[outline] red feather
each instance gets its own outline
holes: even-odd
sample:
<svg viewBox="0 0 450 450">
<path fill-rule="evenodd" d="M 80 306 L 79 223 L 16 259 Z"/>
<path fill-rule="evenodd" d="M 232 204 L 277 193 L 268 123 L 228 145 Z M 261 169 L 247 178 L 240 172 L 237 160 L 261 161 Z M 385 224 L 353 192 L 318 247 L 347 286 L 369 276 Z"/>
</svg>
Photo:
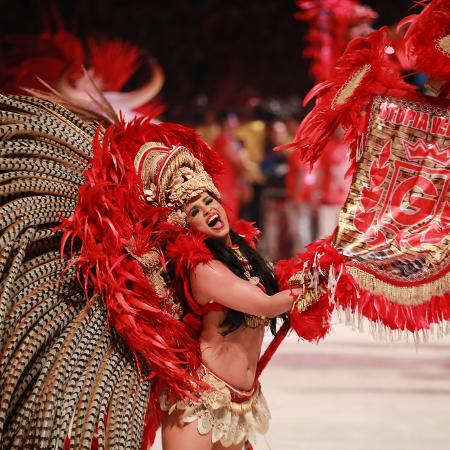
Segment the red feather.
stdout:
<svg viewBox="0 0 450 450">
<path fill-rule="evenodd" d="M 319 240 L 307 246 L 306 252 L 298 253 L 295 258 L 278 262 L 275 268 L 275 272 L 277 280 L 281 289 L 290 289 L 289 280 L 294 274 L 314 272 L 323 271 L 324 274 L 330 271 L 331 266 L 334 266 L 335 271 L 339 271 L 343 264 L 344 260 L 343 256 L 331 245 L 331 238 Z M 330 324 L 331 314 L 335 306 L 334 302 L 330 301 L 328 293 L 323 295 L 304 312 L 298 313 L 295 302 L 290 315 L 290 324 L 298 336 L 309 341 L 317 341 L 321 339 L 326 335 L 330 328 Z M 304 290 L 310 288 L 303 286 Z"/>
<path fill-rule="evenodd" d="M 357 32 L 365 31 L 379 15 L 369 7 L 362 5 L 356 0 L 298 0 L 297 4 L 301 11 L 295 14 L 296 19 L 309 23 L 309 29 L 306 36 L 307 45 L 303 53 L 305 57 L 312 58 L 310 73 L 318 82 L 328 79 L 333 73 L 336 62 L 343 53 L 348 42 Z"/>
<path fill-rule="evenodd" d="M 168 385 L 176 396 L 187 396 L 192 388 L 193 375 L 199 363 L 198 341 L 186 324 L 177 320 L 161 309 L 161 300 L 144 274 L 140 265 L 130 254 L 141 255 L 156 247 L 168 245 L 170 258 L 176 254 L 172 244 L 182 249 L 182 256 L 175 261 L 184 264 L 185 273 L 195 264 L 211 257 L 201 238 L 190 235 L 180 238 L 187 232 L 164 221 L 167 211 L 162 208 L 153 207 L 144 200 L 141 181 L 134 169 L 134 158 L 140 147 L 147 141 L 158 141 L 168 145 L 182 145 L 188 147 L 204 164 L 206 169 L 215 174 L 221 168 L 215 155 L 193 130 L 174 124 L 153 124 L 142 119 L 107 129 L 102 142 L 97 135 L 93 143 L 94 156 L 85 173 L 86 183 L 80 188 L 78 204 L 74 214 L 63 221 L 62 227 L 65 231 L 64 243 L 79 237 L 82 243 L 80 253 L 75 257 L 86 293 L 91 285 L 95 294 L 99 294 L 105 303 L 110 324 L 117 330 L 131 350 L 145 360 L 150 368 L 150 377 L 157 375 L 162 382 Z"/>
<path fill-rule="evenodd" d="M 400 27 L 407 25 L 408 27 L 404 37 L 406 50 L 410 56 L 414 57 L 416 70 L 424 72 L 428 75 L 439 78 L 446 82 L 450 82 L 450 57 L 448 50 L 440 49 L 438 41 L 444 37 L 450 35 L 450 2 L 447 0 L 434 0 L 427 4 L 420 14 L 412 15 L 402 20 Z"/>
<path fill-rule="evenodd" d="M 2 69 L 0 73 L 0 87 L 3 93 L 24 95 L 22 87 L 40 89 L 42 85 L 37 77 L 41 78 L 50 85 L 55 86 L 63 72 L 71 66 L 71 75 L 78 76 L 82 75 L 81 66 L 84 61 L 84 52 L 82 44 L 78 38 L 69 33 L 61 32 L 55 34 L 45 33 L 38 35 L 21 35 L 17 34 L 2 37 L 2 49 L 0 53 L 2 64 Z"/>
<path fill-rule="evenodd" d="M 288 281 L 294 274 L 300 272 L 303 268 L 302 264 L 300 260 L 296 258 L 290 258 L 292 259 L 278 261 L 275 266 L 275 275 L 280 289 L 288 289 L 289 285 Z"/>
<path fill-rule="evenodd" d="M 242 220 L 237 220 L 233 225 L 233 230 L 239 235 L 244 238 L 247 242 L 252 248 L 256 248 L 257 240 L 261 233 L 259 229 L 254 226 L 254 222 L 250 222 Z"/>
<path fill-rule="evenodd" d="M 326 81 L 318 83 L 307 93 L 302 102 L 304 107 L 313 99 L 317 97 L 321 97 L 323 93 L 327 92 L 333 85 L 333 81 Z"/>
<path fill-rule="evenodd" d="M 390 36 L 388 28 L 385 27 L 366 36 L 353 39 L 349 44 L 345 52 L 338 62 L 334 74 L 329 81 L 313 88 L 312 92 L 306 97 L 309 99 L 316 98 L 316 105 L 299 126 L 293 143 L 288 146 L 295 148 L 295 153 L 293 157 L 312 164 L 318 159 L 333 133 L 340 123 L 346 130 L 346 141 L 351 147 L 351 161 L 354 168 L 356 153 L 356 146 L 358 139 L 365 132 L 366 122 L 365 110 L 375 95 L 380 94 L 409 91 L 415 89 L 402 80 L 396 67 L 389 60 L 385 51 L 390 42 Z M 350 95 L 340 103 L 336 103 L 336 98 L 355 73 L 359 71 L 366 66 L 366 71 Z"/>
<path fill-rule="evenodd" d="M 190 271 L 201 263 L 206 263 L 212 261 L 212 255 L 204 242 L 206 236 L 185 231 L 166 245 L 166 255 L 174 262 L 177 278 L 184 281 L 184 294 L 191 310 L 196 314 L 202 315 L 202 308 L 192 296 L 190 288 Z"/>
<path fill-rule="evenodd" d="M 0 51 L 0 58 L 2 62 L 2 69 L 0 73 L 0 89 L 4 92 L 14 94 L 23 94 L 23 88 L 39 90 L 43 88 L 41 80 L 62 94 L 65 99 L 69 99 L 78 106 L 84 106 L 89 105 L 89 109 L 96 108 L 86 99 L 90 86 L 87 90 L 82 66 L 86 67 L 90 76 L 100 91 L 115 100 L 113 107 L 126 110 L 127 106 L 117 95 L 136 72 L 141 62 L 142 52 L 132 44 L 117 39 L 97 41 L 89 39 L 86 44 L 79 38 L 71 33 L 63 32 L 53 33 L 43 33 L 39 35 L 12 35 L 1 38 L 3 45 Z M 133 110 L 154 118 L 164 110 L 163 104 L 158 99 L 153 99 Z M 73 97 L 62 85 L 66 83 L 77 91 L 79 96 Z"/>
<path fill-rule="evenodd" d="M 381 295 L 376 295 L 361 288 L 352 276 L 346 272 L 346 259 L 331 244 L 331 240 L 319 240 L 309 245 L 306 252 L 297 254 L 296 259 L 281 262 L 277 264 L 276 273 L 280 288 L 285 289 L 289 287 L 288 281 L 291 276 L 296 273 L 320 269 L 329 273 L 331 266 L 334 266 L 334 273 L 341 273 L 338 278 L 333 303 L 329 298 L 329 292 L 324 295 L 306 311 L 299 314 L 294 305 L 291 315 L 291 326 L 301 338 L 309 340 L 317 340 L 323 338 L 329 329 L 329 322 L 331 313 L 336 306 L 393 330 L 406 330 L 412 332 L 430 329 L 431 325 L 450 320 L 450 291 L 440 296 L 432 296 L 422 304 L 416 305 L 404 305 L 396 303 Z M 312 267 L 315 262 L 316 267 Z"/>
<path fill-rule="evenodd" d="M 450 320 L 450 291 L 445 293 L 441 296 L 433 296 L 427 301 L 418 305 L 404 305 L 392 302 L 387 298 L 381 295 L 376 295 L 361 288 L 350 274 L 344 272 L 337 285 L 336 294 L 336 305 L 359 316 L 363 316 L 374 323 L 381 324 L 392 330 L 406 330 L 410 332 L 415 332 L 421 330 L 428 330 L 434 324 L 440 323 Z"/>
<path fill-rule="evenodd" d="M 139 59 L 141 56 L 141 51 L 136 47 L 130 43 L 119 40 L 110 40 L 96 41 L 89 38 L 88 42 L 90 62 L 89 66 L 92 71 L 100 78 L 102 91 L 121 91 L 126 84 L 139 67 Z"/>
<path fill-rule="evenodd" d="M 290 315 L 290 325 L 300 338 L 310 341 L 318 341 L 326 336 L 330 329 L 330 324 L 331 314 L 334 308 L 333 304 L 329 302 L 328 296 L 326 293 L 318 300 L 305 312 L 301 313 L 294 307 Z"/>
</svg>

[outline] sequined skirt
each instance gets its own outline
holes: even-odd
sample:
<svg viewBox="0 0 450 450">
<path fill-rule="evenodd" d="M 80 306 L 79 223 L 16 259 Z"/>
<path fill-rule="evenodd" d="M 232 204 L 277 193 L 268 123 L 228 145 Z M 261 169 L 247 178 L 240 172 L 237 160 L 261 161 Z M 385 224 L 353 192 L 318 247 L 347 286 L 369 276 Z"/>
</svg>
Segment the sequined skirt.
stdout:
<svg viewBox="0 0 450 450">
<path fill-rule="evenodd" d="M 161 409 L 171 414 L 175 410 L 182 411 L 181 420 L 185 423 L 191 423 L 197 420 L 197 429 L 202 436 L 211 432 L 213 443 L 219 442 L 226 447 L 248 440 L 254 444 L 256 433 L 263 434 L 267 432 L 270 417 L 270 413 L 259 383 L 250 391 L 242 391 L 235 388 L 226 383 L 202 365 L 197 373 L 201 380 L 211 386 L 212 389 L 200 392 L 196 400 L 187 399 L 170 404 L 166 393 L 161 396 L 160 403 Z"/>
</svg>

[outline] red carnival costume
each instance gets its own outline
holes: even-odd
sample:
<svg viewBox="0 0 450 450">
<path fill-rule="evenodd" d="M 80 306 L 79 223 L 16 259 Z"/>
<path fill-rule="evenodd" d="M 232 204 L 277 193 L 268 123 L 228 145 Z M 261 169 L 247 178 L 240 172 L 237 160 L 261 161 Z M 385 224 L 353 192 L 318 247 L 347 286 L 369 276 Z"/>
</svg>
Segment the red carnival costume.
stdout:
<svg viewBox="0 0 450 450">
<path fill-rule="evenodd" d="M 0 436 L 5 447 L 76 448 L 147 448 L 160 421 L 160 408 L 185 410 L 183 417 L 186 422 L 197 420 L 200 433 L 212 432 L 213 439 L 229 445 L 267 429 L 269 414 L 257 378 L 289 328 L 285 324 L 259 362 L 253 388 L 247 392 L 238 391 L 201 365 L 198 338 L 201 315 L 207 310 L 195 301 L 190 291 L 189 272 L 199 264 L 211 261 L 213 256 L 204 242 L 204 236 L 187 229 L 180 205 L 205 190 L 221 198 L 211 179 L 220 171 L 217 155 L 191 130 L 175 124 L 153 124 L 143 119 L 103 127 L 91 119 L 83 119 L 57 104 L 37 98 L 0 96 L 2 204 L 1 209 L 1 349 Z M 233 228 L 251 244 L 258 233 L 250 224 L 238 223 Z M 245 314 L 245 326 L 252 328 L 267 324 L 267 318 Z M 236 255 L 243 265 L 245 278 L 252 284 L 259 284 L 237 248 Z"/>
<path fill-rule="evenodd" d="M 193 335 L 199 332 L 196 326 L 192 327 L 192 320 L 197 321 L 210 310 L 227 310 L 218 304 L 210 303 L 205 306 L 200 306 L 192 295 L 189 278 L 189 270 L 199 263 L 211 261 L 213 257 L 202 242 L 203 236 L 194 233 L 186 228 L 185 214 L 180 209 L 192 199 L 196 198 L 203 192 L 208 192 L 219 200 L 221 196 L 209 175 L 205 170 L 201 161 L 194 156 L 192 151 L 183 146 L 168 144 L 167 139 L 164 143 L 156 142 L 145 143 L 136 154 L 134 162 L 136 172 L 140 175 L 146 200 L 158 208 L 169 208 L 168 220 L 154 228 L 156 239 L 150 252 L 136 257 L 145 266 L 147 276 L 161 291 L 165 290 L 165 301 L 170 300 L 173 304 L 170 310 L 176 317 L 184 321 Z M 162 410 L 171 413 L 175 410 L 182 410 L 181 420 L 187 424 L 197 420 L 197 431 L 203 435 L 212 432 L 212 443 L 220 441 L 223 446 L 234 445 L 248 439 L 254 439 L 256 430 L 264 434 L 267 430 L 270 414 L 258 382 L 250 391 L 238 390 L 225 382 L 201 363 L 195 370 L 195 375 L 199 380 L 193 394 L 181 399 L 172 388 L 163 388 L 159 403 Z M 185 305 L 176 300 L 175 292 L 171 292 L 161 276 L 163 265 L 159 262 L 165 258 L 170 258 L 166 264 L 174 265 L 173 269 L 181 275 L 183 290 L 182 296 L 186 301 Z M 245 315 L 245 326 L 254 327 L 268 324 L 267 319 Z M 193 135 L 189 148 L 195 148 L 193 144 L 202 145 L 207 149 L 197 136 Z M 171 125 L 161 124 L 160 129 L 171 129 Z M 196 253 L 186 259 L 186 250 Z M 157 229 L 163 225 L 163 235 L 159 235 Z M 180 245 L 179 240 L 192 239 Z M 211 152 L 212 162 L 218 157 Z M 213 389 L 204 389 L 204 383 Z M 213 169 L 211 163 L 205 167 Z M 154 390 L 155 394 L 159 392 L 158 387 Z"/>
</svg>

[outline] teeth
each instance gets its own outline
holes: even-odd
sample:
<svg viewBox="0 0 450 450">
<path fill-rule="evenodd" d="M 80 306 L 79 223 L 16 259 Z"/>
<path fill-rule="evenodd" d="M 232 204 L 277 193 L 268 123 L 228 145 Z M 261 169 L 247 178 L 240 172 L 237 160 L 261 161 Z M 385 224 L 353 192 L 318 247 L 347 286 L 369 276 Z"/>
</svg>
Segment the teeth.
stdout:
<svg viewBox="0 0 450 450">
<path fill-rule="evenodd" d="M 219 215 L 218 214 L 214 214 L 213 217 L 212 215 L 208 221 L 208 225 L 210 225 L 212 221 L 213 221 L 219 218 Z"/>
</svg>

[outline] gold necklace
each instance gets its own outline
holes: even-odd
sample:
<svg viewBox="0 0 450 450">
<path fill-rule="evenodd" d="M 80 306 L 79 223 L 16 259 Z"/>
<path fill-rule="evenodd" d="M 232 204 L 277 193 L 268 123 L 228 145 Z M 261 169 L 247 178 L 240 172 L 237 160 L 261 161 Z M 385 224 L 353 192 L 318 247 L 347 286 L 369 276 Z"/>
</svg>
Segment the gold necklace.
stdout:
<svg viewBox="0 0 450 450">
<path fill-rule="evenodd" d="M 251 284 L 256 285 L 260 284 L 260 279 L 251 275 L 253 269 L 249 262 L 242 253 L 239 246 L 235 245 L 230 247 L 233 252 L 241 263 L 244 269 L 244 275 Z M 258 316 L 250 314 L 244 314 L 244 321 L 246 327 L 254 329 L 260 326 L 267 326 L 271 320 L 263 316 Z"/>
</svg>

